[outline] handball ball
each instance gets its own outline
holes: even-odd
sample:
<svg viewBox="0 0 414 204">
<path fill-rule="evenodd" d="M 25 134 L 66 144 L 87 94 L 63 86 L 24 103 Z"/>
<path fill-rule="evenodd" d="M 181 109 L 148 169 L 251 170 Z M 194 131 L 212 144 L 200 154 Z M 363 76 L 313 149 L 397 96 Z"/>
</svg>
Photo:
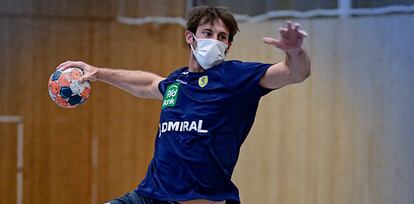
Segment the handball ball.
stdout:
<svg viewBox="0 0 414 204">
<path fill-rule="evenodd" d="M 90 85 L 88 81 L 82 82 L 79 81 L 80 77 L 83 76 L 83 71 L 78 68 L 69 68 L 65 70 L 56 70 L 50 77 L 48 84 L 48 91 L 51 98 L 56 104 L 62 107 L 67 108 L 73 108 L 83 103 L 88 97 L 91 89 Z"/>
</svg>

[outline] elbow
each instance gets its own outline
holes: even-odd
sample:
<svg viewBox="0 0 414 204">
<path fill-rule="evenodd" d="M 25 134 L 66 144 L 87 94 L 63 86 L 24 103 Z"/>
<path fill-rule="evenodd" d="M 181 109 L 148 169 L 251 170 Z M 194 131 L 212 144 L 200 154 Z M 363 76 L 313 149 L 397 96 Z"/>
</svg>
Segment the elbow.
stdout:
<svg viewBox="0 0 414 204">
<path fill-rule="evenodd" d="M 311 74 L 310 68 L 309 70 L 308 68 L 306 72 L 302 72 L 297 74 L 292 75 L 291 80 L 292 83 L 300 83 L 305 81 Z"/>
<path fill-rule="evenodd" d="M 310 77 L 311 73 L 311 71 L 309 68 L 308 70 L 304 75 L 302 79 L 302 82 L 306 80 L 306 79 Z"/>
</svg>

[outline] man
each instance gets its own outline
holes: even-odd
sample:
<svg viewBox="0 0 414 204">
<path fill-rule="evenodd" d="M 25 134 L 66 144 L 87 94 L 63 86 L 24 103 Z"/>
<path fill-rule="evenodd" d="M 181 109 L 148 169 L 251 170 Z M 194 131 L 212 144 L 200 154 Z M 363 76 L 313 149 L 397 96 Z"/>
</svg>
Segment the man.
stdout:
<svg viewBox="0 0 414 204">
<path fill-rule="evenodd" d="M 223 203 L 239 203 L 239 195 L 237 187 L 231 182 L 231 176 L 238 158 L 240 148 L 252 126 L 260 98 L 271 91 L 289 84 L 303 82 L 310 75 L 310 64 L 308 56 L 302 46 L 303 39 L 307 34 L 299 29 L 299 25 L 288 22 L 286 28 L 280 28 L 281 39 L 264 38 L 263 41 L 286 52 L 286 59 L 276 64 L 250 63 L 237 61 L 224 61 L 225 54 L 228 50 L 238 29 L 237 24 L 232 14 L 223 8 L 197 7 L 187 13 L 187 29 L 185 33 L 185 39 L 191 50 L 188 67 L 180 68 L 165 78 L 152 73 L 138 71 L 118 70 L 94 67 L 85 63 L 69 61 L 61 64 L 58 68 L 80 67 L 86 73 L 81 80 L 102 81 L 122 89 L 138 97 L 163 100 L 158 132 L 156 137 L 154 157 L 149 166 L 147 174 L 136 190 L 110 202 L 114 204 L 121 203 L 175 203 L 194 204 Z"/>
</svg>

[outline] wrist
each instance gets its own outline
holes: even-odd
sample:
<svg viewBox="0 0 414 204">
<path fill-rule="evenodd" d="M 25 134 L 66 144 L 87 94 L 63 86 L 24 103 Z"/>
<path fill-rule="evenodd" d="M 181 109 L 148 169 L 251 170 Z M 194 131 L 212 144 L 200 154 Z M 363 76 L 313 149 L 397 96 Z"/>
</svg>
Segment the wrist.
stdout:
<svg viewBox="0 0 414 204">
<path fill-rule="evenodd" d="M 102 78 L 104 74 L 103 72 L 105 71 L 104 68 L 95 67 L 96 72 L 95 77 L 96 75 L 96 80 L 102 81 Z"/>
<path fill-rule="evenodd" d="M 285 51 L 288 56 L 296 56 L 300 55 L 304 52 L 304 48 L 302 47 L 298 47 L 300 48 L 297 48 Z"/>
</svg>

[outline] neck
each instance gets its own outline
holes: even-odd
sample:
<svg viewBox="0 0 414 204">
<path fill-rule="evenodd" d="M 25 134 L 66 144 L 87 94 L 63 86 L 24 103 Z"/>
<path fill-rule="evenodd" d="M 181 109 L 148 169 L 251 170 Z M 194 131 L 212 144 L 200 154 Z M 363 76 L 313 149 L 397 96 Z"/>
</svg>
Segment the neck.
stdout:
<svg viewBox="0 0 414 204">
<path fill-rule="evenodd" d="M 194 72 L 198 73 L 201 72 L 205 72 L 205 71 L 199 64 L 193 55 L 191 51 L 190 53 L 190 57 L 189 62 L 188 68 L 189 66 L 189 72 Z"/>
</svg>

